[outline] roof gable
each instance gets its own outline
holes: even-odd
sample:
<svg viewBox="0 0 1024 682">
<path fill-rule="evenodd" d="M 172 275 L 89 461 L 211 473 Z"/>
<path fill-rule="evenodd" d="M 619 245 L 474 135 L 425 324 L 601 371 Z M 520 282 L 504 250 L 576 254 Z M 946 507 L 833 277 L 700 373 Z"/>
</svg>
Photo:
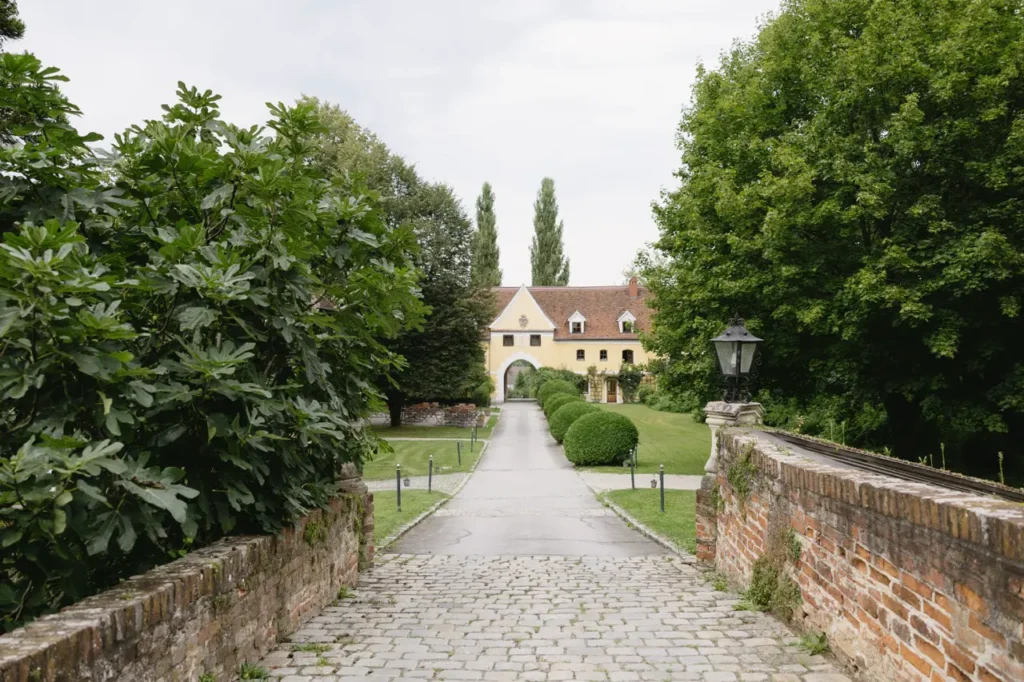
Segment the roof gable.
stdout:
<svg viewBox="0 0 1024 682">
<path fill-rule="evenodd" d="M 528 331 L 552 331 L 557 327 L 534 298 L 525 285 L 517 289 L 499 288 L 495 290 L 496 304 L 501 307 L 498 315 L 489 326 L 493 330 L 507 331 L 511 330 Z M 511 293 L 511 295 L 502 295 L 506 293 Z"/>
</svg>

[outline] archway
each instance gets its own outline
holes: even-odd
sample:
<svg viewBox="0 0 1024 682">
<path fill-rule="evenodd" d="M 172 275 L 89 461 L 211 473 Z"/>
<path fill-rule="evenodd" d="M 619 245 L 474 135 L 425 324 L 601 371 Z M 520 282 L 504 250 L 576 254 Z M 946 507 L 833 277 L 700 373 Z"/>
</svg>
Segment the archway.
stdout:
<svg viewBox="0 0 1024 682">
<path fill-rule="evenodd" d="M 530 367 L 534 370 L 539 369 L 543 366 L 537 359 L 526 353 L 516 353 L 505 361 L 497 373 L 496 380 L 496 397 L 498 401 L 504 402 L 512 385 L 509 381 L 510 370 L 515 366 L 521 366 L 525 365 Z"/>
</svg>

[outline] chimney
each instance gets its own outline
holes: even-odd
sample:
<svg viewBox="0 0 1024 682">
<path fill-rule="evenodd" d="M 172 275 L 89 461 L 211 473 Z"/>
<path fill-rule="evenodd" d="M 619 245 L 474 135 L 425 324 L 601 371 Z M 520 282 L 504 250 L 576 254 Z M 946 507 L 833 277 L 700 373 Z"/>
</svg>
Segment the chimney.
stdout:
<svg viewBox="0 0 1024 682">
<path fill-rule="evenodd" d="M 634 299 L 638 298 L 638 286 L 637 279 L 635 276 L 630 278 L 629 283 L 629 295 L 630 299 Z"/>
</svg>

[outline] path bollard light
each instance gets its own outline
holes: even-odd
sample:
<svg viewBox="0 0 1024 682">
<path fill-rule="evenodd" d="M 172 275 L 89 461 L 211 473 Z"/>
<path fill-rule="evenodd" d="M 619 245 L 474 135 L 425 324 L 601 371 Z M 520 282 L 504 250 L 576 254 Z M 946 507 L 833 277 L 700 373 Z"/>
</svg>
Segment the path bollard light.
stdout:
<svg viewBox="0 0 1024 682">
<path fill-rule="evenodd" d="M 401 469 L 400 464 L 396 463 L 396 479 L 397 501 L 397 511 L 401 512 Z"/>
<path fill-rule="evenodd" d="M 664 464 L 659 465 L 660 491 L 660 508 L 662 513 L 666 512 L 665 511 L 665 499 L 664 476 Z"/>
<path fill-rule="evenodd" d="M 430 454 L 428 465 L 428 493 L 432 492 L 432 482 L 433 462 L 433 458 Z"/>
<path fill-rule="evenodd" d="M 635 490 L 635 464 L 631 459 L 629 463 L 630 467 L 631 489 Z"/>
<path fill-rule="evenodd" d="M 457 448 L 458 464 L 461 468 L 461 441 L 457 441 Z"/>
</svg>

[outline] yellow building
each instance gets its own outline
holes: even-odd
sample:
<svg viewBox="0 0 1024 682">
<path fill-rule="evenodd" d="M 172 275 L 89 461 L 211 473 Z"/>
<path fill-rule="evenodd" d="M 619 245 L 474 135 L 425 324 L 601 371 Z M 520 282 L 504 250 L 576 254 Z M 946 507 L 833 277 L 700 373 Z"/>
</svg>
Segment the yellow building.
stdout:
<svg viewBox="0 0 1024 682">
<path fill-rule="evenodd" d="M 517 361 L 524 361 L 536 368 L 547 367 L 570 370 L 585 376 L 589 367 L 596 366 L 599 374 L 598 380 L 588 387 L 588 399 L 595 402 L 623 402 L 623 396 L 614 376 L 599 376 L 616 374 L 623 363 L 644 364 L 649 358 L 637 338 L 636 329 L 650 329 L 650 311 L 646 304 L 647 290 L 639 286 L 634 278 L 628 285 L 592 287 L 500 287 L 494 288 L 499 314 L 489 326 L 489 338 L 485 341 L 486 365 L 496 387 L 493 401 L 504 402 L 509 368 Z"/>
</svg>

